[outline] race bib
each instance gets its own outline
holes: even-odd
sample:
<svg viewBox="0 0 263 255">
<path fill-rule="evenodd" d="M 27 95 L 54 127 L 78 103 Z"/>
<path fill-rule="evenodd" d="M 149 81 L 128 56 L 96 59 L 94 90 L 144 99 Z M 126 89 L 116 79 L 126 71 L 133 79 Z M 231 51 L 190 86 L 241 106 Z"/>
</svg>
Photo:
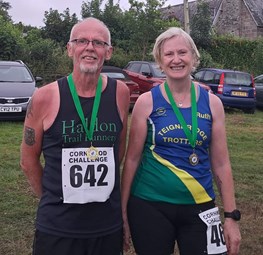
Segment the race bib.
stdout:
<svg viewBox="0 0 263 255">
<path fill-rule="evenodd" d="M 226 252 L 227 250 L 223 233 L 223 229 L 218 208 L 219 207 L 216 207 L 209 210 L 203 212 L 199 214 L 199 216 L 203 222 L 207 225 L 207 253 L 210 254 L 220 254 Z"/>
<path fill-rule="evenodd" d="M 113 151 L 113 147 L 101 147 L 97 148 L 93 148 L 90 153 L 90 148 L 70 148 L 62 149 L 62 179 L 63 201 L 65 203 L 75 203 L 82 204 L 92 202 L 103 202 L 108 199 L 113 189 L 115 181 L 115 164 Z"/>
</svg>

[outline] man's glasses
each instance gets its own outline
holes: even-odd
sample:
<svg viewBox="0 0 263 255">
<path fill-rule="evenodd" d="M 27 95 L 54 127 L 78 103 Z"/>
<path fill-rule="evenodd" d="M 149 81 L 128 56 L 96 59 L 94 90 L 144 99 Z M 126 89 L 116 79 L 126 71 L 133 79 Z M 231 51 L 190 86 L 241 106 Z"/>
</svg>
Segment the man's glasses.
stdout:
<svg viewBox="0 0 263 255">
<path fill-rule="evenodd" d="M 109 44 L 103 41 L 97 40 L 88 40 L 83 38 L 81 39 L 74 39 L 69 42 L 73 42 L 76 43 L 77 46 L 84 46 L 82 47 L 89 45 L 87 44 L 92 43 L 93 47 L 98 48 L 104 48 L 106 45 L 109 46 Z"/>
</svg>

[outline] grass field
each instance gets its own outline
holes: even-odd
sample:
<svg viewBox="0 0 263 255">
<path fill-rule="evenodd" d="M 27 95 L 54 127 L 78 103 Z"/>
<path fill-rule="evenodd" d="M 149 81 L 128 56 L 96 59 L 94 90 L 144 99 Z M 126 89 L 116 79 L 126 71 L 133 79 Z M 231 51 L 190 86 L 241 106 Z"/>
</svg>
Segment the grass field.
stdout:
<svg viewBox="0 0 263 255">
<path fill-rule="evenodd" d="M 229 149 L 235 182 L 237 203 L 238 207 L 242 212 L 242 219 L 240 223 L 242 238 L 242 242 L 240 255 L 257 255 L 262 254 L 263 248 L 263 152 L 263 111 L 258 110 L 254 115 L 244 114 L 238 111 L 226 112 L 226 124 Z M 0 255 L 29 255 L 31 251 L 31 247 L 33 235 L 35 214 L 38 202 L 32 193 L 19 166 L 19 149 L 22 136 L 22 122 L 0 122 Z"/>
</svg>

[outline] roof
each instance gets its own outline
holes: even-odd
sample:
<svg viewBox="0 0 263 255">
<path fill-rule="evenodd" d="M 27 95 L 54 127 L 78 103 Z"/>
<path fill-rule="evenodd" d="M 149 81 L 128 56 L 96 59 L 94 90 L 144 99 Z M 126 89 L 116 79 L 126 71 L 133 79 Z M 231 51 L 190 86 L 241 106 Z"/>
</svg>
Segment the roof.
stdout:
<svg viewBox="0 0 263 255">
<path fill-rule="evenodd" d="M 255 21 L 256 25 L 262 27 L 263 27 L 263 1 L 261 0 L 243 0 L 245 4 L 248 8 L 251 13 L 252 16 Z"/>
<path fill-rule="evenodd" d="M 247 7 L 251 15 L 254 20 L 256 25 L 260 27 L 263 27 L 263 1 L 261 0 L 243 0 L 244 3 Z M 184 24 L 184 4 L 180 4 L 171 6 L 169 6 L 162 9 L 165 18 L 175 17 L 177 20 L 181 22 L 181 24 Z M 215 18 L 215 14 L 218 13 L 221 3 L 225 0 L 205 0 L 209 3 L 211 18 L 212 22 Z M 189 13 L 189 17 L 191 18 L 196 13 L 197 9 L 197 1 L 193 1 L 188 3 Z"/>
<path fill-rule="evenodd" d="M 247 72 L 245 72 L 237 70 L 226 69 L 216 68 L 202 68 L 198 70 L 198 72 L 204 70 L 209 70 L 211 71 L 223 73 L 223 72 L 226 73 L 230 72 L 233 73 L 233 72 L 237 73 L 241 73 L 250 74 Z"/>
<path fill-rule="evenodd" d="M 142 60 L 144 61 L 138 60 L 134 60 L 132 61 L 127 62 L 130 63 L 156 63 L 153 61 L 146 61 Z"/>
<path fill-rule="evenodd" d="M 25 64 L 21 61 L 19 60 L 15 61 L 0 61 L 1 66 L 2 65 L 15 66 L 20 66 Z"/>
<path fill-rule="evenodd" d="M 116 72 L 117 71 L 122 72 L 122 69 L 118 67 L 113 66 L 109 66 L 105 65 L 102 67 L 102 72 L 110 72 L 115 71 Z"/>
</svg>

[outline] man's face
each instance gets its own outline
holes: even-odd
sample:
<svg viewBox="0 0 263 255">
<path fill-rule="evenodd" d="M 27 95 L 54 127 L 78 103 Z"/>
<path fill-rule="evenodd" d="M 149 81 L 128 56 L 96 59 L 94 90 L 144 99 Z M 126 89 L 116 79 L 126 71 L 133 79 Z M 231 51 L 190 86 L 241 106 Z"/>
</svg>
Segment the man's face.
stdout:
<svg viewBox="0 0 263 255">
<path fill-rule="evenodd" d="M 81 72 L 94 74 L 95 73 L 100 72 L 101 69 L 105 60 L 109 60 L 111 56 L 112 52 L 112 47 L 107 45 L 109 42 L 108 34 L 106 29 L 103 25 L 98 22 L 93 20 L 88 20 L 90 21 L 83 22 L 79 24 L 75 27 L 71 37 L 70 41 L 67 46 L 68 54 L 73 60 L 74 65 L 74 69 L 77 69 Z"/>
</svg>

